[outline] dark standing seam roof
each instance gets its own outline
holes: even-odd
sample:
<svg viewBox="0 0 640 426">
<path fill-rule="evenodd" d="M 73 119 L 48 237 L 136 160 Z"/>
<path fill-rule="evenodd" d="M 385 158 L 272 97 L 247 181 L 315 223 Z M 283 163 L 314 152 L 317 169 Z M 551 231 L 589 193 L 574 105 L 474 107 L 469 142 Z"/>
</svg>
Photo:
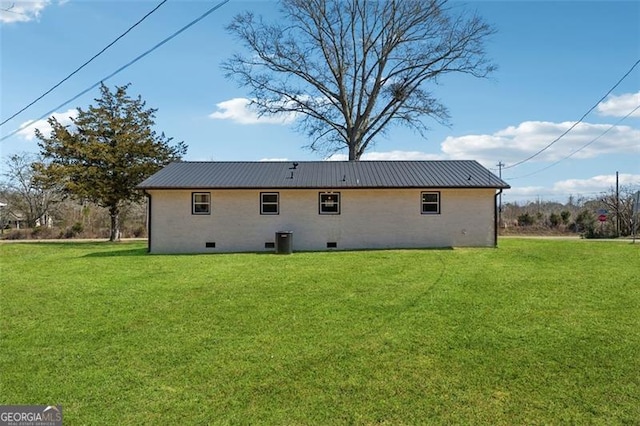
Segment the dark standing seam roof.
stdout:
<svg viewBox="0 0 640 426">
<path fill-rule="evenodd" d="M 340 162 L 329 161 L 299 162 L 294 170 L 294 162 L 176 162 L 170 164 L 138 185 L 138 189 L 289 189 L 390 188 L 487 188 L 506 189 L 510 186 L 476 161 L 374 161 Z"/>
</svg>

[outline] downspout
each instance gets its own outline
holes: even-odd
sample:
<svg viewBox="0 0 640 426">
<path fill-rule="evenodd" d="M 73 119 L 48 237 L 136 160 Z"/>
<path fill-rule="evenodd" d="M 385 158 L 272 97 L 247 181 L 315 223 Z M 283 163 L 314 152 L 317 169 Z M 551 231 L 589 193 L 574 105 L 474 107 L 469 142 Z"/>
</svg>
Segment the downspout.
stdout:
<svg viewBox="0 0 640 426">
<path fill-rule="evenodd" d="M 494 204 L 494 247 L 497 247 L 498 243 L 498 233 L 499 225 L 498 198 L 503 191 L 502 187 L 495 195 Z"/>
<path fill-rule="evenodd" d="M 147 238 L 148 242 L 147 247 L 147 253 L 151 252 L 152 227 L 152 199 L 151 194 L 146 191 L 143 192 L 147 198 Z"/>
</svg>

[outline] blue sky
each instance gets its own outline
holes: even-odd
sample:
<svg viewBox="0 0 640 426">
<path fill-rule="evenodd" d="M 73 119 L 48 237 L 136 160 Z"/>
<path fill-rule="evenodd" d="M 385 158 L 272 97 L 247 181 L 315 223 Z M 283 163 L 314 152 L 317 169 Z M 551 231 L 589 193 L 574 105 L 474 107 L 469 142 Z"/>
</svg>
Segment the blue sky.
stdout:
<svg viewBox="0 0 640 426">
<path fill-rule="evenodd" d="M 454 1 L 452 6 L 474 9 L 498 30 L 487 45 L 489 55 L 500 68 L 488 79 L 449 75 L 432 88 L 451 113 L 450 127 L 427 121 L 431 129 L 426 140 L 405 128 L 394 128 L 371 148 L 365 159 L 475 159 L 496 172 L 499 160 L 506 165 L 501 174 L 512 186 L 502 201 L 549 200 L 567 201 L 568 197 L 593 197 L 613 187 L 617 170 L 622 186 L 640 190 L 640 109 L 623 121 L 619 121 L 640 104 L 640 64 L 577 127 L 540 154 L 513 167 L 543 149 L 579 119 L 627 73 L 640 58 L 640 1 Z M 245 108 L 248 91 L 224 78 L 219 63 L 242 48 L 224 29 L 235 14 L 248 9 L 269 18 L 277 18 L 277 8 L 273 0 L 249 1 L 233 0 L 106 82 L 110 87 L 131 83 L 130 95 L 141 95 L 150 107 L 157 108 L 157 129 L 190 146 L 185 160 L 318 160 L 323 158 L 305 149 L 305 135 L 295 132 L 290 122 L 258 118 Z M 31 0 L 0 0 L 0 35 L 0 118 L 4 121 L 69 74 L 161 2 L 157 1 Z M 0 154 L 2 162 L 13 153 L 39 151 L 32 129 L 47 130 L 41 121 L 8 137 L 7 135 L 53 110 L 62 122 L 78 107 L 87 107 L 99 94 L 97 87 L 66 105 L 62 104 L 109 75 L 218 4 L 220 0 L 204 1 L 170 0 L 116 44 L 50 94 L 0 128 Z"/>
</svg>

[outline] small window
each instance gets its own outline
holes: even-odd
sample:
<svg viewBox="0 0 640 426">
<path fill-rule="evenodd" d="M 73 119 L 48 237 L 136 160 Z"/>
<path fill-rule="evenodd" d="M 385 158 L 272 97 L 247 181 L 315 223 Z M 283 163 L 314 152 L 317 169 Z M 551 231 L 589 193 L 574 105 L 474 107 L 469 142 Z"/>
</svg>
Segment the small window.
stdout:
<svg viewBox="0 0 640 426">
<path fill-rule="evenodd" d="M 340 214 L 340 193 L 319 193 L 319 214 Z"/>
<path fill-rule="evenodd" d="M 205 215 L 211 213 L 211 198 L 210 193 L 192 193 L 192 214 L 197 215 Z"/>
<path fill-rule="evenodd" d="M 260 205 L 260 214 L 265 215 L 279 215 L 279 193 L 260 193 L 261 204 Z"/>
<path fill-rule="evenodd" d="M 440 214 L 440 192 L 422 192 L 421 197 L 421 214 Z"/>
</svg>

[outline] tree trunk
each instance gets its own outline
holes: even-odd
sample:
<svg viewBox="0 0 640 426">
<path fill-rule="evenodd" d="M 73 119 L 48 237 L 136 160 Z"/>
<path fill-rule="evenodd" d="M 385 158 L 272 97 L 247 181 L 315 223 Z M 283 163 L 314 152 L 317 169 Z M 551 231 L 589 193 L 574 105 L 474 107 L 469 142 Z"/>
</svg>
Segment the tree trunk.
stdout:
<svg viewBox="0 0 640 426">
<path fill-rule="evenodd" d="M 114 242 L 120 241 L 120 212 L 118 206 L 113 206 L 109 208 L 111 226 L 110 231 L 110 236 L 109 241 Z"/>
<path fill-rule="evenodd" d="M 349 144 L 349 155 L 348 160 L 351 161 L 359 161 L 360 159 L 359 155 L 358 154 L 358 144 L 353 143 L 355 144 Z"/>
<path fill-rule="evenodd" d="M 28 228 L 34 228 L 36 227 L 37 217 L 32 203 L 31 200 L 28 200 L 28 210 L 25 215 L 26 223 Z"/>
</svg>

